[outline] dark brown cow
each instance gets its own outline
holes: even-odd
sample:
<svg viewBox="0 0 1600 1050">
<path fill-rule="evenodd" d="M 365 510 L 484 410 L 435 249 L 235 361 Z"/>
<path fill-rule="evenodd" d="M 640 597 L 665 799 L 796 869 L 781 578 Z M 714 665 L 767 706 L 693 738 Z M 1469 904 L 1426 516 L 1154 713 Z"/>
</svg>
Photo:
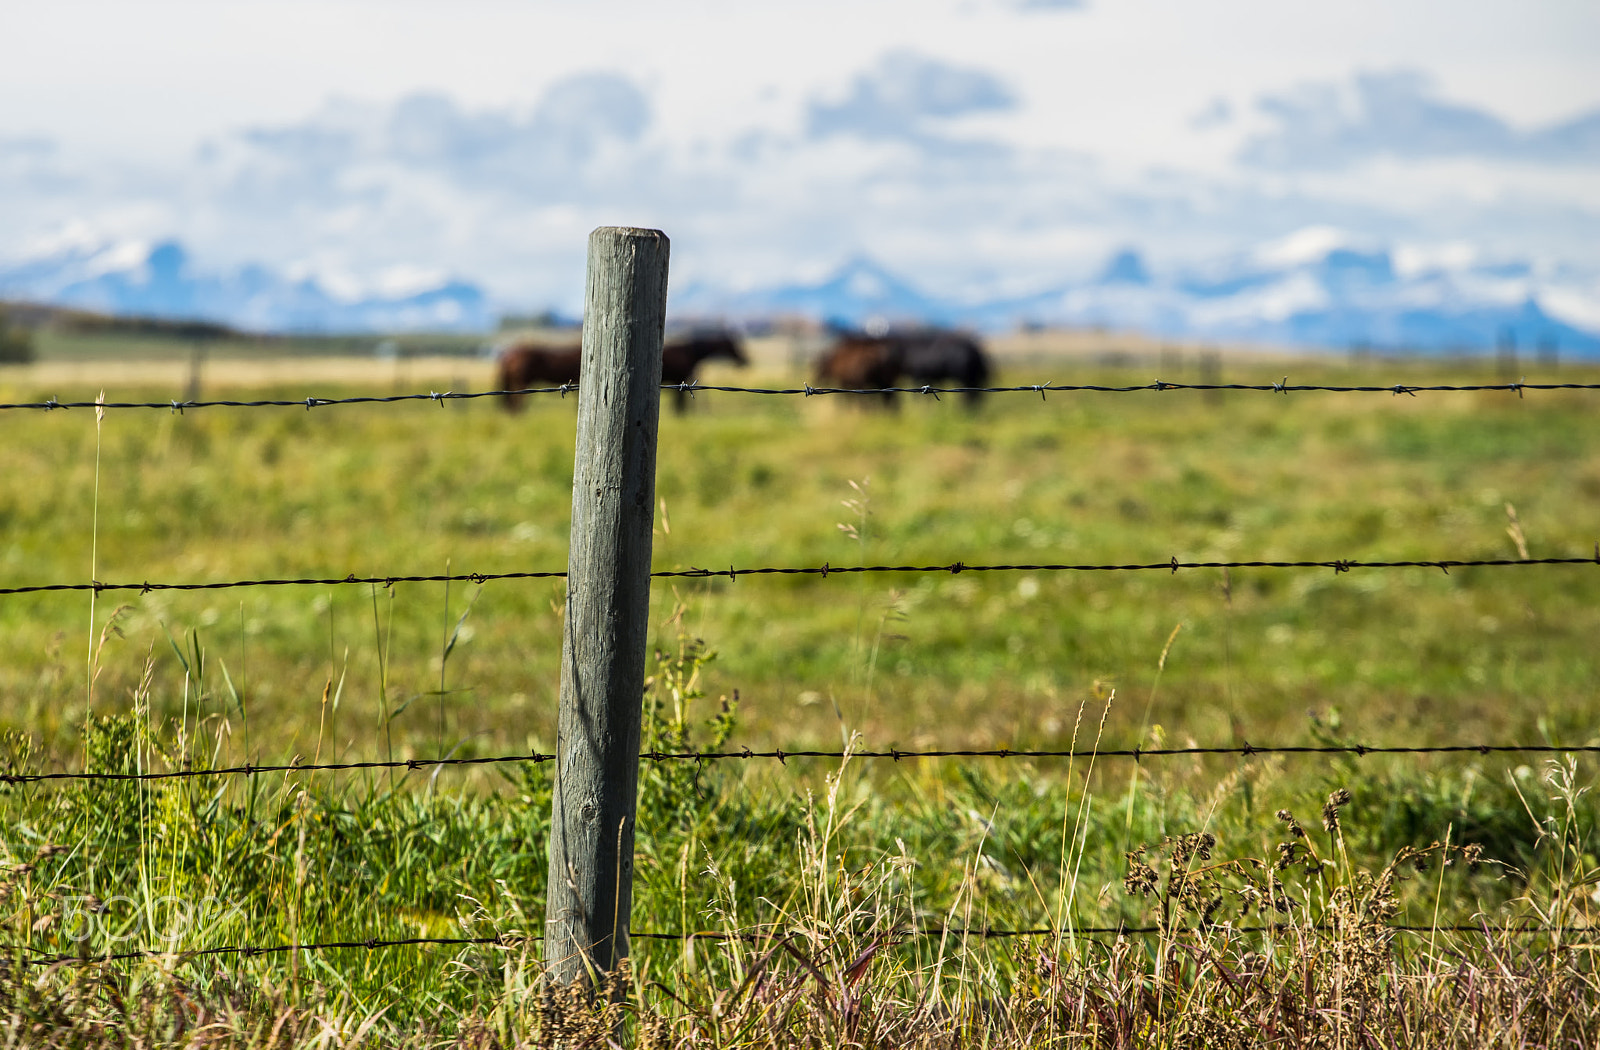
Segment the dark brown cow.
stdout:
<svg viewBox="0 0 1600 1050">
<path fill-rule="evenodd" d="M 498 390 L 519 391 L 538 386 L 555 386 L 578 383 L 581 370 L 581 348 L 574 346 L 552 346 L 534 343 L 512 345 L 499 358 Z M 691 333 L 666 342 L 663 348 L 661 381 L 665 387 L 691 383 L 698 365 L 709 359 L 726 359 L 744 367 L 748 362 L 737 339 L 725 331 Z M 512 393 L 504 398 L 506 409 L 515 412 L 523 406 L 521 393 Z M 688 391 L 681 389 L 675 392 L 675 407 L 681 413 L 686 407 Z"/>
<path fill-rule="evenodd" d="M 819 362 L 816 375 L 819 384 L 852 390 L 885 389 L 896 385 L 902 366 L 902 349 L 896 341 L 864 336 L 845 336 L 839 340 Z M 894 393 L 885 392 L 885 404 L 894 405 Z"/>
<path fill-rule="evenodd" d="M 662 384 L 668 386 L 692 382 L 696 370 L 701 362 L 710 359 L 728 360 L 743 368 L 749 363 L 737 339 L 726 331 L 714 330 L 691 334 L 668 341 L 663 347 Z M 680 413 L 686 409 L 689 394 L 680 388 L 675 393 L 674 407 Z"/>
<path fill-rule="evenodd" d="M 512 392 L 503 399 L 506 410 L 513 412 L 521 411 L 523 395 L 517 392 L 536 386 L 559 386 L 565 384 L 576 384 L 579 378 L 581 362 L 581 349 L 575 346 L 552 346 L 535 343 L 522 343 L 511 346 L 501 353 L 498 364 L 497 389 Z"/>
<path fill-rule="evenodd" d="M 819 380 L 847 389 L 885 389 L 901 385 L 912 387 L 937 386 L 948 381 L 965 389 L 966 406 L 975 409 L 981 397 L 980 389 L 989 383 L 993 370 L 987 356 L 974 338 L 961 332 L 937 329 L 896 332 L 880 336 L 844 334 L 819 365 Z M 893 393 L 886 393 L 886 398 L 893 404 Z"/>
<path fill-rule="evenodd" d="M 989 385 L 992 369 L 989 359 L 977 341 L 971 336 L 960 332 L 937 329 L 931 329 L 887 337 L 901 345 L 901 372 L 911 381 L 908 385 L 939 385 L 948 382 L 967 389 L 964 398 L 967 407 L 974 410 L 982 397 L 980 389 Z"/>
</svg>

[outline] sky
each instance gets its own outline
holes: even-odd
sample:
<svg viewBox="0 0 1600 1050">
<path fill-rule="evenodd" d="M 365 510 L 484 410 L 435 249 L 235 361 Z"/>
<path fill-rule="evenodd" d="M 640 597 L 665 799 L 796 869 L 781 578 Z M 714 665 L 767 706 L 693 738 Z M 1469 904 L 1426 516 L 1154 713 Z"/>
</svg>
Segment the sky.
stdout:
<svg viewBox="0 0 1600 1050">
<path fill-rule="evenodd" d="M 199 265 L 223 268 L 260 263 L 354 294 L 420 287 L 445 275 L 477 281 L 505 304 L 572 309 L 580 300 L 585 234 L 597 224 L 660 226 L 673 240 L 673 285 L 740 289 L 817 278 L 853 257 L 870 256 L 934 293 L 964 299 L 1026 292 L 1092 273 L 1121 247 L 1137 247 L 1153 268 L 1203 268 L 1230 257 L 1288 252 L 1322 237 L 1391 248 L 1403 266 L 1520 260 L 1543 269 L 1600 275 L 1600 8 L 1593 0 L 1350 0 L 1336 5 L 1279 0 L 818 0 L 802 3 L 452 0 L 56 0 L 44 5 L 5 0 L 0 15 L 0 264 L 83 246 L 182 241 Z"/>
</svg>

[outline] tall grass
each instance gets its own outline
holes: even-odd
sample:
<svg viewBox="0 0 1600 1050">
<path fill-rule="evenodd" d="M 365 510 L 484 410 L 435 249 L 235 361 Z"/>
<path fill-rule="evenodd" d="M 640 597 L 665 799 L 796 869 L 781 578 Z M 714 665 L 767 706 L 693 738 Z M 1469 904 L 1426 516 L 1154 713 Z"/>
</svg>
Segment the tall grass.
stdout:
<svg viewBox="0 0 1600 1050">
<path fill-rule="evenodd" d="M 1227 1045 L 1361 1046 L 1400 1031 L 1427 1045 L 1568 1045 L 1600 1034 L 1588 949 L 1597 874 L 1584 774 L 1572 760 L 1474 783 L 1482 809 L 1520 811 L 1494 853 L 1453 830 L 1473 822 L 1457 781 L 1394 765 L 1329 791 L 1270 762 L 1246 761 L 1218 781 L 1207 768 L 1141 771 L 1132 790 L 1120 775 L 1066 779 L 1042 769 L 918 764 L 889 777 L 867 775 L 852 761 L 795 774 L 815 791 L 727 766 L 647 764 L 642 772 L 634 930 L 688 935 L 638 941 L 614 1014 L 540 991 L 537 943 L 550 788 L 542 766 L 522 767 L 489 794 L 433 793 L 425 784 L 285 775 L 244 784 L 203 780 L 9 785 L 4 796 L 4 926 L 10 946 L 3 984 L 13 1043 L 124 1046 L 126 1041 L 284 1045 L 315 1042 L 505 1045 L 602 1038 L 617 1024 L 638 1045 Z M 646 748 L 720 747 L 738 727 L 734 698 L 706 698 L 703 673 L 715 654 L 683 634 L 659 651 L 646 698 Z M 88 768 L 106 773 L 206 765 L 211 753 L 188 722 L 152 721 L 146 692 L 130 714 L 94 716 L 88 732 Z M 188 954 L 202 948 L 416 937 L 501 937 L 496 945 L 295 951 L 253 956 Z M 4 742 L 12 771 L 35 769 L 29 739 L 13 732 Z M 1435 838 L 1418 838 L 1402 811 L 1429 813 Z M 131 949 L 157 954 L 119 963 L 71 962 Z M 1045 936 L 990 940 L 985 930 L 1045 930 Z M 1116 926 L 1156 928 L 1151 935 L 1083 933 Z M 1122 854 L 1129 813 L 1137 846 Z M 1392 934 L 1390 925 L 1421 925 L 1423 934 Z M 1479 934 L 1444 930 L 1459 923 L 1482 924 Z"/>
</svg>

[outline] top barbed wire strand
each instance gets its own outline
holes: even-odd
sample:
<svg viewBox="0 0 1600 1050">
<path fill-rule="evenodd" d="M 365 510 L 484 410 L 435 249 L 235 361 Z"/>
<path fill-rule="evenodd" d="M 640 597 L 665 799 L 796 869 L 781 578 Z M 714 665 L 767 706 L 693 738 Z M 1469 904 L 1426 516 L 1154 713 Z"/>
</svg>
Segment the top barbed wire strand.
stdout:
<svg viewBox="0 0 1600 1050">
<path fill-rule="evenodd" d="M 798 396 L 911 394 L 940 398 L 942 394 L 1007 393 L 1047 395 L 1052 392 L 1132 393 L 1154 391 L 1236 391 L 1285 394 L 1301 392 L 1415 394 L 1427 392 L 1505 391 L 1522 395 L 1525 391 L 1600 390 L 1600 383 L 1542 383 L 1512 382 L 1465 384 L 1397 384 L 1375 385 L 1291 384 L 1285 380 L 1265 384 L 1171 382 L 1158 379 L 1150 383 L 1125 385 L 1045 383 L 982 387 L 936 387 L 932 385 L 878 388 L 847 388 L 812 386 L 764 388 L 690 383 L 662 384 L 661 390 L 686 393 L 711 392 Z M 299 399 L 123 401 L 61 401 L 53 397 L 43 401 L 0 403 L 0 410 L 54 411 L 77 408 L 120 409 L 160 409 L 181 413 L 187 409 L 296 407 L 306 409 L 351 404 L 386 404 L 421 401 L 438 402 L 539 394 L 564 395 L 578 391 L 577 383 L 551 387 L 471 392 L 452 391 L 387 395 L 364 395 L 334 398 L 311 396 Z"/>
</svg>

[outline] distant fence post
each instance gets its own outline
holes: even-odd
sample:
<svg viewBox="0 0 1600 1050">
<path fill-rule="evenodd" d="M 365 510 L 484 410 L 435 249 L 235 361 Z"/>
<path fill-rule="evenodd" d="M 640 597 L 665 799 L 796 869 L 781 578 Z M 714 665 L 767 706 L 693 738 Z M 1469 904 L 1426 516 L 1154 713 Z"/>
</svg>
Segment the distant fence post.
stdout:
<svg viewBox="0 0 1600 1050">
<path fill-rule="evenodd" d="M 1200 355 L 1199 364 L 1200 385 L 1215 386 L 1222 384 L 1222 361 L 1221 352 L 1214 350 L 1203 350 Z M 1208 403 L 1219 404 L 1223 399 L 1223 391 L 1214 389 L 1205 390 L 1204 398 Z"/>
<path fill-rule="evenodd" d="M 604 977 L 628 954 L 642 697 L 647 644 L 656 451 L 669 244 L 661 231 L 602 226 L 589 238 L 568 575 L 543 955 L 549 980 L 557 985 Z"/>
<path fill-rule="evenodd" d="M 188 381 L 185 391 L 185 401 L 192 402 L 199 400 L 202 392 L 202 372 L 207 354 L 207 344 L 202 336 L 194 336 L 191 341 Z"/>
<path fill-rule="evenodd" d="M 1509 327 L 1502 330 L 1497 342 L 1497 368 L 1500 380 L 1507 383 L 1516 381 L 1518 370 L 1518 351 L 1516 331 Z"/>
</svg>

